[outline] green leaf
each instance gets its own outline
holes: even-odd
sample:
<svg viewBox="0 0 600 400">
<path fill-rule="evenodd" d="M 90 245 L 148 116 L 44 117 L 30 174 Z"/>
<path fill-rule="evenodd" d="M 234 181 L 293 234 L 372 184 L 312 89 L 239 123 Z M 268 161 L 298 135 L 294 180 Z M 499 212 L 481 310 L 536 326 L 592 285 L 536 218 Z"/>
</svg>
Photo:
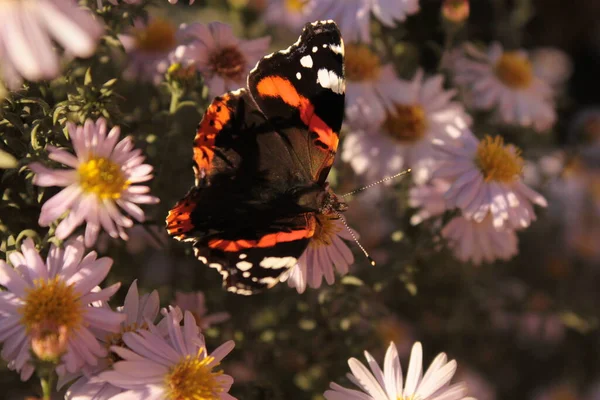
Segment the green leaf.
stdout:
<svg viewBox="0 0 600 400">
<path fill-rule="evenodd" d="M 18 162 L 16 158 L 10 154 L 0 149 L 0 169 L 5 169 L 14 168 L 18 166 Z"/>
<path fill-rule="evenodd" d="M 354 276 L 347 275 L 342 278 L 341 283 L 345 285 L 360 286 L 364 285 L 364 282 L 358 278 Z"/>
</svg>

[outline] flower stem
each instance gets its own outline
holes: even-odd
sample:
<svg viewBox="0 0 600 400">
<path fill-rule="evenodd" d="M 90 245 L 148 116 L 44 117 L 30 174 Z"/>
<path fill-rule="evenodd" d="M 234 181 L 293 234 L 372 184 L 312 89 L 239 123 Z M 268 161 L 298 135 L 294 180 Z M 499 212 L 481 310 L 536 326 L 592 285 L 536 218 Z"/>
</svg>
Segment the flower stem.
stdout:
<svg viewBox="0 0 600 400">
<path fill-rule="evenodd" d="M 40 381 L 42 389 L 42 399 L 45 400 L 51 400 L 52 396 L 52 388 L 54 385 L 54 374 L 51 372 L 48 377 L 40 377 Z"/>
<path fill-rule="evenodd" d="M 171 94 L 171 98 L 169 112 L 172 116 L 176 111 L 178 107 L 180 98 L 181 98 L 181 92 L 178 90 L 172 90 Z"/>
</svg>

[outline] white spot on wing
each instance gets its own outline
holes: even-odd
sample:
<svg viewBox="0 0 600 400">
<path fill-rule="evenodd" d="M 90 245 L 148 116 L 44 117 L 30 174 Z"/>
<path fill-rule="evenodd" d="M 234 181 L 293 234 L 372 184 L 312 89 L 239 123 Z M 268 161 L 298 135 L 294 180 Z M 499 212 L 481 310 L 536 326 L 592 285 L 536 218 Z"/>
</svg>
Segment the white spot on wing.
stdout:
<svg viewBox="0 0 600 400">
<path fill-rule="evenodd" d="M 297 258 L 291 257 L 266 257 L 261 261 L 259 265 L 264 268 L 269 269 L 274 269 L 289 268 L 295 265 Z"/>
<path fill-rule="evenodd" d="M 207 258 L 202 256 L 200 256 L 199 255 L 198 260 L 201 262 L 205 264 L 209 263 L 208 262 Z"/>
<path fill-rule="evenodd" d="M 345 83 L 344 79 L 339 77 L 335 72 L 323 68 L 318 71 L 317 76 L 317 82 L 324 88 L 331 89 L 334 93 L 341 94 L 345 92 Z"/>
<path fill-rule="evenodd" d="M 246 271 L 242 273 L 243 277 L 247 278 L 251 276 L 251 273 L 247 271 Z"/>
<path fill-rule="evenodd" d="M 298 72 L 296 73 L 296 77 L 299 81 L 301 78 L 302 77 L 300 72 Z"/>
<path fill-rule="evenodd" d="M 313 46 L 312 48 L 312 52 L 315 53 L 318 51 L 318 47 L 317 46 Z"/>
<path fill-rule="evenodd" d="M 242 260 L 246 258 L 247 256 L 247 254 L 243 253 L 239 255 L 239 259 L 243 259 Z"/>
<path fill-rule="evenodd" d="M 253 264 L 249 262 L 245 261 L 241 261 L 237 263 L 236 262 L 236 266 L 239 270 L 243 271 L 246 271 L 252 268 Z"/>
<path fill-rule="evenodd" d="M 344 49 L 343 45 L 331 44 L 330 43 L 329 47 L 334 53 L 339 54 L 343 56 L 344 54 Z"/>
<path fill-rule="evenodd" d="M 309 55 L 303 56 L 300 60 L 301 65 L 306 68 L 312 68 L 313 64 L 313 61 L 311 56 Z"/>
<path fill-rule="evenodd" d="M 268 277 L 264 277 L 266 278 L 261 278 L 259 281 L 259 283 L 267 285 L 268 288 L 270 288 L 275 285 L 279 282 L 279 280 L 278 278 Z"/>
</svg>

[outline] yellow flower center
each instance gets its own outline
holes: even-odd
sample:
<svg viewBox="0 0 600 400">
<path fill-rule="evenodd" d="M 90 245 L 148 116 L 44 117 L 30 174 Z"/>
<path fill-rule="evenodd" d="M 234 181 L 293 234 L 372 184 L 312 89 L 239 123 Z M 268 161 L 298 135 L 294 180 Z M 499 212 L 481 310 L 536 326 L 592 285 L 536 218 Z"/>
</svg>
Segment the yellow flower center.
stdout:
<svg viewBox="0 0 600 400">
<path fill-rule="evenodd" d="M 337 225 L 334 219 L 332 219 L 324 215 L 317 215 L 316 217 L 317 221 L 314 234 L 309 243 L 309 246 L 316 247 L 326 246 L 331 245 L 333 237 L 341 230 Z"/>
<path fill-rule="evenodd" d="M 102 199 L 119 199 L 122 193 L 130 184 L 123 173 L 120 165 L 107 158 L 100 157 L 96 158 L 92 158 L 78 167 L 78 171 L 80 180 L 80 184 L 84 191 L 90 193 L 94 193 Z"/>
<path fill-rule="evenodd" d="M 237 46 L 229 46 L 217 50 L 209 56 L 209 64 L 216 75 L 234 80 L 240 80 L 243 76 L 246 66 L 246 60 L 244 56 L 240 51 Z"/>
<path fill-rule="evenodd" d="M 64 326 L 69 331 L 76 329 L 80 326 L 83 316 L 83 311 L 79 297 L 72 285 L 68 285 L 61 279 L 57 277 L 48 280 L 42 279 L 35 280 L 33 287 L 26 289 L 25 304 L 20 307 L 19 311 L 21 315 L 21 323 L 25 326 L 28 333 L 38 330 L 41 327 L 52 325 L 58 327 Z"/>
<path fill-rule="evenodd" d="M 345 76 L 350 81 L 368 81 L 375 80 L 378 78 L 380 70 L 380 59 L 368 46 L 350 44 L 345 47 Z"/>
<path fill-rule="evenodd" d="M 531 63 L 528 59 L 516 52 L 505 52 L 498 61 L 495 67 L 495 72 L 499 80 L 507 86 L 514 89 L 522 89 L 526 88 L 531 84 L 533 77 L 532 67 Z"/>
<path fill-rule="evenodd" d="M 389 112 L 383 124 L 384 129 L 394 138 L 402 142 L 414 143 L 420 140 L 425 134 L 427 127 L 426 115 L 424 109 L 418 105 L 410 105 L 396 104 L 394 112 Z"/>
<path fill-rule="evenodd" d="M 160 53 L 168 51 L 176 46 L 176 31 L 174 26 L 169 22 L 159 18 L 151 20 L 145 28 L 135 29 L 133 32 L 133 36 L 135 37 L 137 50 L 138 49 L 144 52 L 153 53 Z"/>
<path fill-rule="evenodd" d="M 502 137 L 498 136 L 492 137 L 487 135 L 479 144 L 476 152 L 475 163 L 484 175 L 486 181 L 496 181 L 506 183 L 514 181 L 521 173 L 523 166 L 523 160 L 520 156 L 520 150 L 511 145 L 505 146 Z"/>
<path fill-rule="evenodd" d="M 188 355 L 172 368 L 170 373 L 166 377 L 166 387 L 167 385 L 170 400 L 218 400 L 223 389 L 219 382 L 218 377 L 224 373 L 221 371 L 212 371 L 219 364 L 209 365 L 214 362 L 214 357 L 209 356 L 203 359 L 199 358 L 203 349 L 201 349 L 196 357 Z"/>
<path fill-rule="evenodd" d="M 308 2 L 308 0 L 285 0 L 285 6 L 289 12 L 295 13 L 299 13 L 303 11 L 305 7 Z"/>
</svg>

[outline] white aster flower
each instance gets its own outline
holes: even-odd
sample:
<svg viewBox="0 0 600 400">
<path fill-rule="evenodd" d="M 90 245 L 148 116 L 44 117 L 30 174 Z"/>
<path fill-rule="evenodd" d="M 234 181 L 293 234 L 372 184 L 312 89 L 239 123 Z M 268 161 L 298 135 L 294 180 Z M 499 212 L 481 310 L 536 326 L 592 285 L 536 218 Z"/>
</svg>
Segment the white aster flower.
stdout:
<svg viewBox="0 0 600 400">
<path fill-rule="evenodd" d="M 344 69 L 346 82 L 345 103 L 346 120 L 353 128 L 362 128 L 378 126 L 385 120 L 387 110 L 392 110 L 394 98 L 405 89 L 405 84 L 397 77 L 392 64 L 381 65 L 381 58 L 367 46 L 360 44 L 346 44 L 345 49 Z"/>
<path fill-rule="evenodd" d="M 467 219 L 461 216 L 453 218 L 444 227 L 441 232 L 442 236 L 446 239 L 456 258 L 464 262 L 471 261 L 474 265 L 479 265 L 483 262 L 490 263 L 498 259 L 504 260 L 508 260 L 518 254 L 518 239 L 514 229 L 507 227 L 496 228 L 493 224 L 491 213 L 480 222 Z"/>
<path fill-rule="evenodd" d="M 40 226 L 48 226 L 69 210 L 68 216 L 60 222 L 56 230 L 56 236 L 61 239 L 65 239 L 81 224 L 86 223 L 85 236 L 85 243 L 88 248 L 94 245 L 101 227 L 112 237 L 128 238 L 123 228 L 133 226 L 133 221 L 119 212 L 119 207 L 141 223 L 144 219 L 144 211 L 136 204 L 154 204 L 160 201 L 156 197 L 149 195 L 149 187 L 135 184 L 151 180 L 153 167 L 143 163 L 145 159 L 140 150 L 133 148 L 133 140 L 129 137 L 119 141 L 120 131 L 119 127 L 114 127 L 107 133 L 106 121 L 101 118 L 94 123 L 89 118 L 83 126 L 67 125 L 75 153 L 74 155 L 64 150 L 48 146 L 50 159 L 64 164 L 72 169 L 52 170 L 39 163 L 33 163 L 29 166 L 36 174 L 33 180 L 34 184 L 45 187 L 56 186 L 64 186 L 63 190 L 44 203 L 39 220 Z"/>
<path fill-rule="evenodd" d="M 242 40 L 235 37 L 230 26 L 219 22 L 213 22 L 207 25 L 198 23 L 182 26 L 181 35 L 188 43 L 178 50 L 177 59 L 186 64 L 193 63 L 203 76 L 212 96 L 219 96 L 227 91 L 237 89 L 246 85 L 246 79 L 249 72 L 267 51 L 271 38 L 267 37 L 251 40 Z"/>
<path fill-rule="evenodd" d="M 297 264 L 290 270 L 289 274 L 284 274 L 282 281 L 287 280 L 289 287 L 295 287 L 298 293 L 303 293 L 307 285 L 313 288 L 321 287 L 323 276 L 328 285 L 332 285 L 335 281 L 334 267 L 341 276 L 348 274 L 349 267 L 354 261 L 354 257 L 350 249 L 342 239 L 352 240 L 352 236 L 345 227 L 342 221 L 330 219 L 324 216 L 317 216 L 317 227 L 314 235 L 311 239 L 307 248 L 298 260 Z"/>
<path fill-rule="evenodd" d="M 418 208 L 420 209 L 411 217 L 410 222 L 413 225 L 417 225 L 425 220 L 442 214 L 447 210 L 446 203 L 444 196 L 450 187 L 450 183 L 441 179 L 433 179 L 432 181 L 426 184 L 412 187 L 409 191 L 409 207 Z"/>
<path fill-rule="evenodd" d="M 11 89 L 16 89 L 21 83 L 23 78 L 28 80 L 35 81 L 54 78 L 59 74 L 60 68 L 58 56 L 54 48 L 54 42 L 60 44 L 68 53 L 78 57 L 89 57 L 94 53 L 97 43 L 103 32 L 103 26 L 94 18 L 91 13 L 80 8 L 74 0 L 23 0 L 21 1 L 5 1 L 1 3 L 0 12 L 2 16 L 3 28 L 0 38 L 0 70 L 2 78 Z"/>
<path fill-rule="evenodd" d="M 418 0 L 312 0 L 312 5 L 313 9 L 309 20 L 333 19 L 337 22 L 341 31 L 345 41 L 350 42 L 362 41 L 367 43 L 371 41 L 370 30 L 370 21 L 371 13 L 384 25 L 390 27 L 395 26 L 398 21 L 405 21 L 408 16 L 417 13 L 420 9 Z"/>
<path fill-rule="evenodd" d="M 371 372 L 365 365 L 355 358 L 349 359 L 348 363 L 352 373 L 346 376 L 361 390 L 349 389 L 345 388 L 335 383 L 330 383 L 331 390 L 326 391 L 324 395 L 327 400 L 440 400 L 475 400 L 466 396 L 468 387 L 463 383 L 449 384 L 457 368 L 456 360 L 447 361 L 446 353 L 439 353 L 423 376 L 423 357 L 421 344 L 417 341 L 412 348 L 405 384 L 397 350 L 395 344 L 391 343 L 386 353 L 383 372 L 372 355 L 365 351 L 365 355 Z"/>
<path fill-rule="evenodd" d="M 142 329 L 148 329 L 147 321 L 154 322 L 159 312 L 159 296 L 156 290 L 151 293 L 140 296 L 137 287 L 137 279 L 131 285 L 127 293 L 123 306 L 116 308 L 118 312 L 125 316 L 118 332 L 114 332 L 108 335 L 96 335 L 108 352 L 111 345 L 121 345 L 123 333 L 138 331 Z M 94 380 L 92 376 L 109 369 L 113 360 L 109 358 L 100 359 L 98 365 L 93 368 L 85 368 L 73 374 L 65 374 L 59 378 L 59 387 L 72 380 L 77 379 L 69 388 L 65 396 L 65 400 L 108 400 L 113 396 L 124 391 L 122 388 L 114 386 L 106 382 Z M 109 307 L 104 305 L 107 310 Z"/>
<path fill-rule="evenodd" d="M 453 65 L 455 82 L 467 88 L 468 94 L 467 98 L 473 107 L 478 109 L 493 110 L 503 123 L 519 125 L 532 128 L 538 131 L 543 131 L 552 127 L 556 119 L 556 115 L 552 89 L 549 84 L 537 76 L 532 64 L 525 51 L 504 51 L 501 45 L 497 43 L 492 43 L 487 53 L 482 52 L 473 46 L 465 46 L 464 52 L 458 51 L 455 55 Z"/>
<path fill-rule="evenodd" d="M 309 20 L 309 14 L 311 6 L 310 0 L 269 0 L 268 4 L 265 11 L 265 21 L 270 24 L 284 27 L 292 31 L 300 30 Z"/>
<path fill-rule="evenodd" d="M 208 311 L 206 305 L 205 297 L 204 293 L 200 291 L 192 293 L 187 293 L 176 291 L 175 305 L 184 311 L 189 311 L 194 317 L 198 326 L 203 330 L 207 329 L 213 325 L 221 323 L 229 319 L 230 317 L 229 313 L 221 312 L 207 315 Z"/>
<path fill-rule="evenodd" d="M 138 19 L 128 33 L 119 35 L 119 39 L 123 45 L 129 57 L 129 63 L 127 68 L 124 73 L 129 79 L 134 79 L 147 80 L 157 84 L 161 82 L 170 65 L 174 62 L 177 53 L 176 50 L 179 43 L 179 38 L 176 26 L 168 20 L 157 18 L 152 18 L 147 23 Z"/>
<path fill-rule="evenodd" d="M 371 179 L 378 179 L 398 173 L 404 169 L 412 168 L 411 176 L 416 183 L 423 184 L 431 177 L 431 173 L 437 162 L 437 155 L 431 142 L 437 139 L 448 141 L 460 139 L 464 129 L 472 122 L 460 103 L 451 101 L 455 94 L 455 90 L 443 90 L 443 76 L 437 75 L 423 80 L 423 73 L 420 69 L 411 81 L 403 81 L 401 90 L 396 93 L 392 106 L 381 126 L 377 125 L 365 130 L 358 130 L 347 135 L 342 150 L 342 160 L 350 163 L 356 173 L 360 175 L 365 174 Z"/>
<path fill-rule="evenodd" d="M 464 129 L 461 142 L 453 144 L 441 141 L 436 142 L 441 161 L 433 176 L 448 180 L 452 185 L 445 195 L 448 209 L 459 208 L 467 219 L 482 222 L 490 212 L 494 227 L 498 228 L 506 226 L 516 229 L 527 228 L 535 218 L 533 203 L 546 208 L 547 202 L 543 196 L 526 186 L 521 180 L 523 161 L 520 155 L 520 150 L 511 145 L 505 145 L 501 136 L 487 137 L 480 141 L 468 129 Z"/>
<path fill-rule="evenodd" d="M 123 360 L 113 364 L 113 370 L 103 372 L 96 378 L 126 390 L 111 400 L 142 399 L 206 399 L 235 400 L 228 392 L 233 382 L 233 378 L 216 369 L 222 360 L 234 347 L 233 341 L 229 341 L 220 346 L 209 355 L 206 349 L 203 337 L 191 313 L 186 311 L 184 318 L 184 326 L 180 326 L 180 319 L 172 312 L 166 316 L 169 335 L 166 339 L 153 324 L 149 324 L 149 330 L 136 331 L 123 334 L 123 342 L 127 347 L 112 346 L 112 351 Z"/>
<path fill-rule="evenodd" d="M 0 260 L 0 284 L 7 290 L 0 292 L 0 340 L 3 344 L 1 355 L 8 363 L 9 368 L 20 372 L 22 380 L 28 380 L 34 370 L 30 354 L 37 342 L 42 350 L 55 350 L 54 354 L 37 354 L 42 358 L 53 358 L 60 361 L 57 372 L 74 372 L 86 365 L 95 366 L 99 357 L 105 357 L 107 353 L 92 332 L 100 331 L 107 333 L 117 332 L 125 316 L 104 308 L 91 306 L 93 302 L 106 301 L 119 289 L 119 283 L 101 290 L 97 288 L 107 275 L 112 265 L 112 260 L 106 257 L 97 259 L 96 252 L 91 252 L 84 256 L 83 237 L 68 242 L 64 249 L 52 245 L 45 263 L 36 250 L 34 242 L 29 238 L 24 241 L 19 252 L 11 252 L 8 257 L 13 267 Z"/>
<path fill-rule="evenodd" d="M 571 76 L 573 71 L 573 64 L 570 58 L 566 53 L 559 49 L 551 47 L 543 47 L 535 49 L 531 53 L 531 60 L 535 75 L 554 87 L 559 87 L 565 83 Z"/>
</svg>

